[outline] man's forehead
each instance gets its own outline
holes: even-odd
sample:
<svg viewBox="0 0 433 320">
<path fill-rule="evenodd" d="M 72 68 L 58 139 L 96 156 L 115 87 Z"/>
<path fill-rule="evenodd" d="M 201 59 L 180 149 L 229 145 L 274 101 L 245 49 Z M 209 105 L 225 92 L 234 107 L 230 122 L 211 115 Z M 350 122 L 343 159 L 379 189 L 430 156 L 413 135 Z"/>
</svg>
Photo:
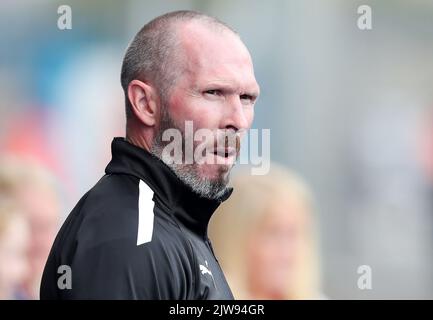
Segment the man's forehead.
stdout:
<svg viewBox="0 0 433 320">
<path fill-rule="evenodd" d="M 238 36 L 228 29 L 217 29 L 197 23 L 186 24 L 179 30 L 180 42 L 185 59 L 185 63 L 186 71 L 193 76 L 204 77 L 210 82 L 219 82 L 228 84 L 231 82 L 241 82 L 244 87 L 246 85 L 252 87 L 257 86 L 254 76 L 253 65 L 249 52 Z"/>
<path fill-rule="evenodd" d="M 218 27 L 207 26 L 205 23 L 192 22 L 183 24 L 179 31 L 180 43 L 188 57 L 198 59 L 207 57 L 212 59 L 241 60 L 251 63 L 251 59 L 248 50 L 236 34 L 224 27 Z"/>
</svg>

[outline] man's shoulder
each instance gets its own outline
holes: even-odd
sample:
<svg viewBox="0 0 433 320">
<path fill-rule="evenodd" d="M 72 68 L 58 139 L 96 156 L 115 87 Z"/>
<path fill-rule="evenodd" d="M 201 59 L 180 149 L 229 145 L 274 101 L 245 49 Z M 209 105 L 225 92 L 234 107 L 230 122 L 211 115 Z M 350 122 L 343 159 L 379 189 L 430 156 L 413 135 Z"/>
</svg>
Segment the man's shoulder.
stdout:
<svg viewBox="0 0 433 320">
<path fill-rule="evenodd" d="M 88 192 L 80 200 L 70 214 L 57 237 L 44 272 L 44 297 L 56 297 L 60 294 L 64 294 L 64 298 L 140 298 L 146 299 L 179 298 L 192 298 L 198 270 L 195 254 L 189 239 L 177 224 L 168 207 L 158 205 L 152 190 L 141 180 L 134 176 L 113 174 L 105 176 Z M 74 276 L 73 290 L 59 293 L 56 286 L 58 275 L 57 270 L 60 265 L 70 266 Z"/>
<path fill-rule="evenodd" d="M 78 243 L 86 247 L 93 246 L 113 245 L 127 247 L 135 246 L 144 250 L 165 249 L 165 251 L 189 247 L 189 242 L 185 239 L 184 235 L 170 214 L 157 206 L 153 200 L 153 193 L 143 181 L 134 176 L 119 174 L 105 175 L 80 201 L 71 213 L 69 218 L 77 221 L 71 221 L 71 224 L 76 224 L 75 231 L 75 236 Z"/>
<path fill-rule="evenodd" d="M 139 178 L 131 175 L 123 174 L 112 174 L 110 175 L 104 175 L 89 191 L 86 195 L 81 209 L 102 214 L 111 212 L 119 208 L 123 210 L 131 209 L 136 210 L 136 202 L 139 196 Z"/>
<path fill-rule="evenodd" d="M 83 216 L 79 227 L 71 239 L 75 239 L 76 245 L 73 255 L 69 261 L 74 272 L 79 277 L 71 294 L 75 297 L 111 297 L 155 299 L 185 297 L 182 289 L 194 279 L 194 255 L 189 242 L 175 224 L 168 220 L 169 212 L 162 212 L 153 202 L 140 186 L 141 180 L 115 175 L 104 177 L 89 193 L 81 209 Z M 140 193 L 148 197 L 140 200 Z M 151 200 L 152 204 L 142 203 Z M 96 276 L 94 270 L 99 270 Z"/>
<path fill-rule="evenodd" d="M 60 233 L 66 232 L 71 236 L 71 231 L 80 242 L 92 243 L 94 244 L 112 238 L 118 238 L 131 232 L 136 225 L 138 190 L 138 179 L 132 176 L 122 175 L 106 175 L 99 180 L 80 200 L 73 209 L 69 215 Z"/>
</svg>

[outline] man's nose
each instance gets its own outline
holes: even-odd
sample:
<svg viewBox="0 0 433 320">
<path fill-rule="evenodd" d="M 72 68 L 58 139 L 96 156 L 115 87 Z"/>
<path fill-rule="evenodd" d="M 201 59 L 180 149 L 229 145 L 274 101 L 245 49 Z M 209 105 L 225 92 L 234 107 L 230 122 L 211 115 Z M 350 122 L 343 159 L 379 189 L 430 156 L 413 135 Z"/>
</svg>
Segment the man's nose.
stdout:
<svg viewBox="0 0 433 320">
<path fill-rule="evenodd" d="M 225 116 L 225 123 L 224 128 L 234 129 L 236 131 L 243 131 L 249 129 L 251 116 L 247 113 L 251 110 L 246 110 L 244 105 L 242 103 L 239 96 L 232 98 L 228 104 L 227 109 L 226 107 L 227 112 Z"/>
</svg>

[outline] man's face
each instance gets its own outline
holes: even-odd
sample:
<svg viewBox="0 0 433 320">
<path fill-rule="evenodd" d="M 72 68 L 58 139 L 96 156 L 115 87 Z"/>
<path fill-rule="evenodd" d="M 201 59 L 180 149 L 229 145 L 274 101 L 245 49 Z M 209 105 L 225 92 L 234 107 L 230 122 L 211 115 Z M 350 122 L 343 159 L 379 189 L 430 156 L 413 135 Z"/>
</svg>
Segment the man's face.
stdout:
<svg viewBox="0 0 433 320">
<path fill-rule="evenodd" d="M 183 26 L 179 32 L 183 65 L 184 71 L 172 89 L 166 107 L 166 118 L 161 125 L 161 129 L 165 129 L 168 123 L 181 131 L 184 139 L 192 139 L 195 149 L 202 141 L 196 141 L 184 130 L 186 121 L 192 121 L 194 134 L 198 129 L 210 129 L 213 134 L 213 141 L 209 142 L 202 163 L 183 164 L 176 169 L 186 171 L 197 179 L 217 184 L 224 188 L 228 181 L 229 173 L 235 162 L 239 152 L 239 140 L 242 135 L 252 124 L 254 113 L 254 103 L 259 93 L 259 87 L 255 79 L 251 57 L 242 42 L 233 34 L 228 31 L 221 31 L 211 30 L 197 23 L 190 23 Z M 238 137 L 230 140 L 238 143 L 228 145 L 224 144 L 223 133 Z"/>
</svg>

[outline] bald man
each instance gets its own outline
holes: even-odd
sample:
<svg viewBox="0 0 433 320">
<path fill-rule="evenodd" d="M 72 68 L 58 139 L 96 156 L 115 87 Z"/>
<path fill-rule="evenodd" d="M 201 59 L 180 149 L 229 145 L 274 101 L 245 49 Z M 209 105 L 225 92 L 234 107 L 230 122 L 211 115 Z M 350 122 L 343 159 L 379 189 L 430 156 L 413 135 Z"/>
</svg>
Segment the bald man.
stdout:
<svg viewBox="0 0 433 320">
<path fill-rule="evenodd" d="M 218 205 L 230 196 L 232 190 L 228 185 L 230 171 L 239 155 L 240 139 L 253 122 L 254 104 L 260 91 L 254 76 L 253 65 L 248 50 L 233 30 L 215 18 L 192 11 L 176 11 L 156 18 L 144 26 L 137 34 L 127 49 L 122 65 L 121 82 L 125 94 L 126 116 L 126 138 L 114 138 L 112 145 L 112 159 L 106 168 L 106 175 L 89 191 L 82 198 L 70 214 L 58 234 L 45 267 L 41 289 L 41 299 L 234 299 L 231 291 L 215 256 L 207 232 L 208 222 Z"/>
</svg>

